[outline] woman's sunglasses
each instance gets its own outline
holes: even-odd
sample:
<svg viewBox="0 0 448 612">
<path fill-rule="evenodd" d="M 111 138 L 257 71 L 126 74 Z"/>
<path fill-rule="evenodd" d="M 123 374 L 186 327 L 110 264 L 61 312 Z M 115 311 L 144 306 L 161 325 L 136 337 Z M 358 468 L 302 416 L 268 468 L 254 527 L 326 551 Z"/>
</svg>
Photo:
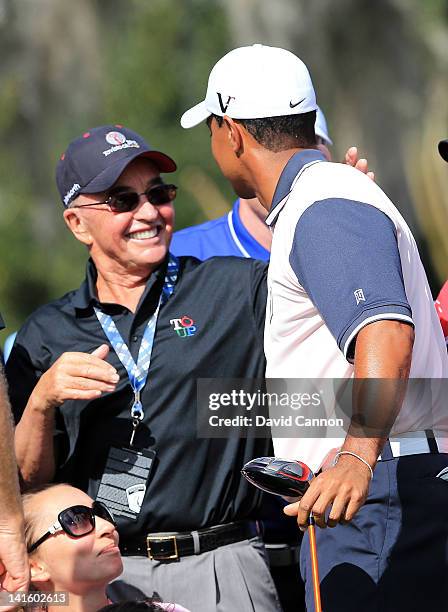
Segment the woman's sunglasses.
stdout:
<svg viewBox="0 0 448 612">
<path fill-rule="evenodd" d="M 83 505 L 78 505 L 72 506 L 60 512 L 57 521 L 49 527 L 47 532 L 33 544 L 28 549 L 28 553 L 32 552 L 41 544 L 55 533 L 62 530 L 70 536 L 74 538 L 80 538 L 92 532 L 95 528 L 95 515 L 111 523 L 115 526 L 116 524 L 111 513 L 105 505 L 101 502 L 95 501 L 91 508 Z"/>
<path fill-rule="evenodd" d="M 140 196 L 145 195 L 149 202 L 154 205 L 160 205 L 168 203 L 172 201 L 176 198 L 177 190 L 177 186 L 173 184 L 162 184 L 148 188 L 145 192 L 141 193 L 130 191 L 125 191 L 110 195 L 105 201 L 91 203 L 72 206 L 72 208 L 76 208 L 91 207 L 101 205 L 107 205 L 110 211 L 118 213 L 134 211 L 140 203 Z"/>
</svg>

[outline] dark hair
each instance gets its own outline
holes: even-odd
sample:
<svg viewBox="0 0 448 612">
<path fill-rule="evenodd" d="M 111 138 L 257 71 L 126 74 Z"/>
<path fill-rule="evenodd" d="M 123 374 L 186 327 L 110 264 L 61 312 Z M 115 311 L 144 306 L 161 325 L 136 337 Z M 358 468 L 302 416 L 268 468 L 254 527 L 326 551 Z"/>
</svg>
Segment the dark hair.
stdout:
<svg viewBox="0 0 448 612">
<path fill-rule="evenodd" d="M 162 610 L 166 610 L 166 607 L 162 608 L 156 601 L 151 598 L 146 599 L 138 601 L 127 601 L 109 604 L 101 608 L 98 612 L 161 612 Z"/>
<path fill-rule="evenodd" d="M 247 131 L 254 137 L 257 142 L 270 151 L 277 152 L 293 148 L 307 148 L 316 146 L 315 124 L 316 116 L 316 111 L 311 111 L 307 113 L 255 119 L 235 119 L 236 122 L 244 126 Z M 215 115 L 211 115 L 216 121 L 220 128 L 223 124 L 223 117 Z"/>
</svg>

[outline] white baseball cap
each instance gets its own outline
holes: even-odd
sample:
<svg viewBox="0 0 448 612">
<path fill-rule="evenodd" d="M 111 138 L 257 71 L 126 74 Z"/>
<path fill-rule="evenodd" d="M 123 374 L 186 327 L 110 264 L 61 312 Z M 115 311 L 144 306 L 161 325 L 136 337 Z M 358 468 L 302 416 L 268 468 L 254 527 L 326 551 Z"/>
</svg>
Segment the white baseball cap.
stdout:
<svg viewBox="0 0 448 612">
<path fill-rule="evenodd" d="M 294 54 L 284 49 L 257 44 L 232 50 L 217 62 L 210 73 L 205 100 L 185 112 L 180 119 L 182 127 L 191 128 L 206 120 L 212 114 L 222 116 L 226 115 L 235 119 L 253 119 L 306 113 L 317 109 L 315 94 L 310 75 L 306 65 Z"/>
<path fill-rule="evenodd" d="M 331 138 L 329 137 L 327 124 L 326 119 L 323 112 L 319 106 L 317 106 L 317 109 L 315 125 L 315 132 L 316 136 L 320 137 L 324 142 L 324 144 L 333 145 Z"/>
</svg>

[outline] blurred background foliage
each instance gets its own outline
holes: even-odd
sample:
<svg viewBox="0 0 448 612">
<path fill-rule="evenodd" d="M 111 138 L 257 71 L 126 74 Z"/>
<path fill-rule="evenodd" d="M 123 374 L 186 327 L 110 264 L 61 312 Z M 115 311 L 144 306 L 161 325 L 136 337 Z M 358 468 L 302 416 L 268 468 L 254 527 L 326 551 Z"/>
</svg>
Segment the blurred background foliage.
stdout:
<svg viewBox="0 0 448 612">
<path fill-rule="evenodd" d="M 235 198 L 211 159 L 207 126 L 188 131 L 181 129 L 178 120 L 183 111 L 204 97 L 209 70 L 218 58 L 235 46 L 257 42 L 283 46 L 297 53 L 308 64 L 334 143 L 334 159 L 341 159 L 347 147 L 355 143 L 376 172 L 377 180 L 401 210 L 416 234 L 434 294 L 448 275 L 448 167 L 437 154 L 437 141 L 448 136 L 448 0 L 313 0 L 75 0 L 0 0 L 0 233 L 1 237 L 0 304 L 10 331 L 20 325 L 33 308 L 77 286 L 83 277 L 86 253 L 69 233 L 62 220 L 62 209 L 54 185 L 54 166 L 68 141 L 94 125 L 119 122 L 140 132 L 155 146 L 172 155 L 180 165 L 175 180 L 180 188 L 177 204 L 177 228 L 222 215 Z"/>
</svg>

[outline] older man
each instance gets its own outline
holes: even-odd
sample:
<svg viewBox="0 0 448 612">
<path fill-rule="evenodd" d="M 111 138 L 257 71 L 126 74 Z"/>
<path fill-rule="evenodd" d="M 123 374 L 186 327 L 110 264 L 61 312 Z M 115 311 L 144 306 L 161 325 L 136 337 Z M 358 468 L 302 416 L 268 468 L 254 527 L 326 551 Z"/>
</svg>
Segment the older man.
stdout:
<svg viewBox="0 0 448 612">
<path fill-rule="evenodd" d="M 70 144 L 57 166 L 57 184 L 65 207 L 64 218 L 73 235 L 89 249 L 90 258 L 82 287 L 37 310 L 20 330 L 6 368 L 16 417 L 16 451 L 22 475 L 28 485 L 60 479 L 80 487 L 109 504 L 118 520 L 121 550 L 125 556 L 125 571 L 113 593 L 129 597 L 139 590 L 150 595 L 157 593 L 165 601 L 176 601 L 193 610 L 268 611 L 279 609 L 277 595 L 268 571 L 256 521 L 262 498 L 239 477 L 244 461 L 269 451 L 269 440 L 237 437 L 199 438 L 196 425 L 196 382 L 198 378 L 263 378 L 265 365 L 261 338 L 264 321 L 265 265 L 257 261 L 222 258 L 202 263 L 194 259 L 170 256 L 168 251 L 173 229 L 176 185 L 165 183 L 159 174 L 177 169 L 171 157 L 151 149 L 139 135 L 121 126 L 104 126 L 90 130 Z"/>
</svg>

